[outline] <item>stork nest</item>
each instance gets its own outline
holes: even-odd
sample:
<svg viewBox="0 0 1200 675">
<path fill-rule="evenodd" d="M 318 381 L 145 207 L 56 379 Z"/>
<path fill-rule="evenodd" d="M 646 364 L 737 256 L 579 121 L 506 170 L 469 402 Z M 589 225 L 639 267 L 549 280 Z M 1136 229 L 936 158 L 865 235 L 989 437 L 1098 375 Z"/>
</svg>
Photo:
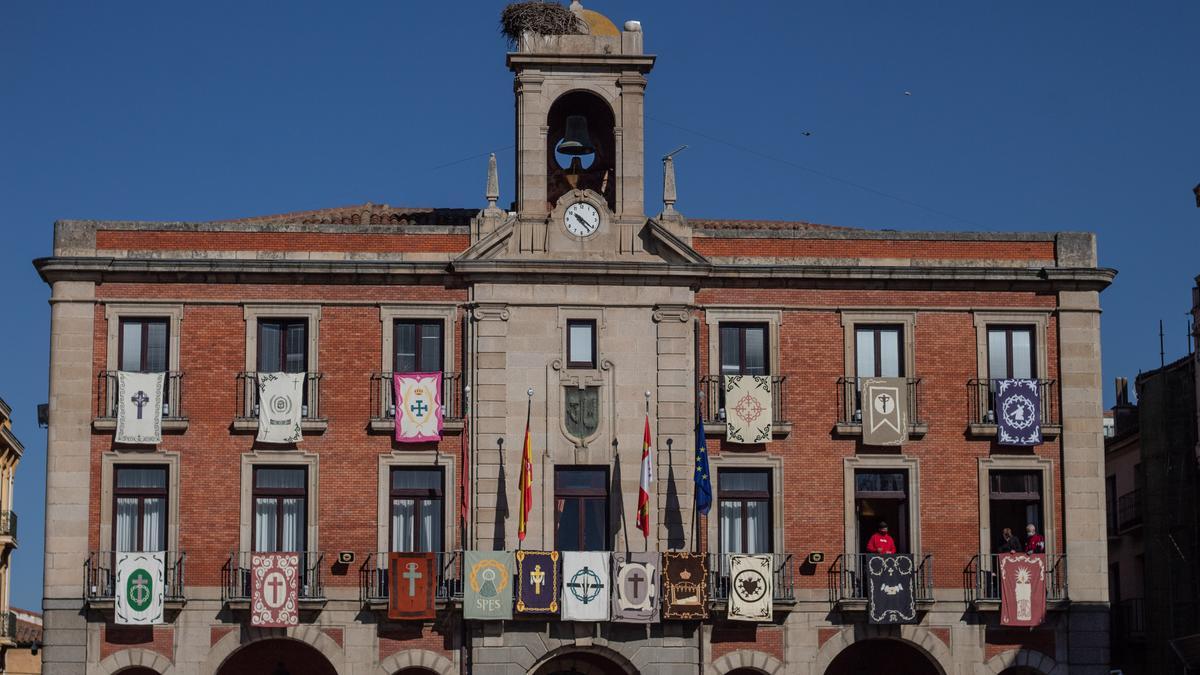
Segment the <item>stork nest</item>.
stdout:
<svg viewBox="0 0 1200 675">
<path fill-rule="evenodd" d="M 568 8 L 560 4 L 543 0 L 529 0 L 509 4 L 502 12 L 500 19 L 500 31 L 507 39 L 511 45 L 516 46 L 524 33 L 534 33 L 542 35 L 575 35 L 587 33 L 587 24 Z"/>
</svg>

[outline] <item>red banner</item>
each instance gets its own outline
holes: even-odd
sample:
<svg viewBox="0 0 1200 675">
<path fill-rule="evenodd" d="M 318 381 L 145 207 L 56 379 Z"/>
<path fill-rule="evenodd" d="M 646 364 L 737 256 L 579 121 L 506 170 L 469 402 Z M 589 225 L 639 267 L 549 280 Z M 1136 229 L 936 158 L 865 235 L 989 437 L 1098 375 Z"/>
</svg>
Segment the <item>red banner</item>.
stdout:
<svg viewBox="0 0 1200 675">
<path fill-rule="evenodd" d="M 275 553 L 253 553 L 251 563 L 252 590 L 251 603 L 251 625 L 258 627 L 288 627 L 298 625 L 299 621 L 298 593 L 300 570 L 300 558 L 299 554 Z"/>
<path fill-rule="evenodd" d="M 1045 556 L 1041 554 L 1008 554 L 1000 556 L 1001 591 L 1002 595 L 1001 618 L 1002 626 L 1031 627 L 1040 625 L 1044 621 L 1046 610 L 1046 579 Z"/>
<path fill-rule="evenodd" d="M 390 553 L 389 558 L 389 597 L 388 618 L 395 620 L 431 620 L 436 617 L 435 594 L 436 583 L 434 553 Z"/>
</svg>

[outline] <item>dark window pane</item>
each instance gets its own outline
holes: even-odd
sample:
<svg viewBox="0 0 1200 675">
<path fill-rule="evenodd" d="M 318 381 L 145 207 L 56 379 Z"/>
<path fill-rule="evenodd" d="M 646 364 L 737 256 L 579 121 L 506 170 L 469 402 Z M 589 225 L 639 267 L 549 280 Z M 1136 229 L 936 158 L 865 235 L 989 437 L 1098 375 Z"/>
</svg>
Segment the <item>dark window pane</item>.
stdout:
<svg viewBox="0 0 1200 675">
<path fill-rule="evenodd" d="M 745 360 L 743 368 L 743 374 L 750 375 L 763 375 L 767 374 L 766 359 L 766 331 L 764 327 L 747 327 L 744 332 L 745 354 Z"/>
<path fill-rule="evenodd" d="M 287 335 L 285 372 L 292 373 L 303 373 L 307 371 L 306 355 L 307 327 L 305 322 L 296 322 L 288 324 Z"/>
<path fill-rule="evenodd" d="M 720 326 L 721 373 L 735 375 L 741 372 L 739 328 L 732 326 Z"/>
<path fill-rule="evenodd" d="M 397 322 L 395 329 L 395 356 L 394 371 L 403 373 L 416 371 L 416 354 L 417 350 L 416 329 L 416 324 L 409 322 Z"/>
<path fill-rule="evenodd" d="M 254 475 L 255 481 L 255 488 L 262 489 L 304 489 L 306 485 L 306 470 L 302 468 L 257 468 Z"/>
<path fill-rule="evenodd" d="M 260 322 L 258 341 L 259 354 L 258 361 L 258 370 L 264 372 L 279 372 L 283 370 L 282 347 L 282 338 L 283 326 L 276 322 L 264 322 Z"/>
<path fill-rule="evenodd" d="M 443 488 L 442 471 L 437 469 L 394 468 L 391 473 L 391 488 L 395 491 L 415 491 L 441 495 Z"/>
<path fill-rule="evenodd" d="M 906 493 L 907 476 L 905 472 L 865 471 L 867 472 L 857 472 L 855 476 L 856 482 L 856 491 L 860 493 L 873 492 L 891 492 Z"/>
<path fill-rule="evenodd" d="M 441 323 L 435 324 L 426 324 L 422 326 L 422 333 L 419 365 L 421 372 L 442 372 L 443 341 Z"/>
<path fill-rule="evenodd" d="M 580 530 L 580 515 L 581 505 L 579 499 L 573 498 L 569 499 L 560 499 L 561 504 L 559 509 L 557 527 L 556 548 L 560 550 L 580 550 L 582 543 L 582 538 Z"/>
<path fill-rule="evenodd" d="M 560 469 L 555 472 L 556 484 L 556 490 L 576 490 L 587 491 L 602 494 L 606 494 L 607 473 L 605 469 L 584 468 L 586 469 Z"/>
<path fill-rule="evenodd" d="M 156 320 L 147 322 L 146 327 L 146 349 L 145 372 L 165 372 L 168 368 L 168 324 L 164 321 Z"/>
<path fill-rule="evenodd" d="M 258 368 L 259 372 L 279 372 L 302 373 L 307 371 L 307 320 L 285 319 L 281 320 L 259 320 Z"/>
<path fill-rule="evenodd" d="M 607 550 L 607 505 L 605 500 L 595 499 L 585 499 L 583 503 L 584 513 L 583 550 Z"/>
<path fill-rule="evenodd" d="M 724 470 L 719 473 L 718 480 L 718 489 L 720 493 L 733 492 L 747 492 L 770 495 L 770 474 L 768 470 L 739 471 L 731 470 Z"/>
<path fill-rule="evenodd" d="M 122 323 L 121 330 L 121 355 L 119 370 L 131 372 L 141 372 L 142 366 L 141 354 L 142 350 L 142 329 L 140 321 L 127 320 Z"/>
</svg>

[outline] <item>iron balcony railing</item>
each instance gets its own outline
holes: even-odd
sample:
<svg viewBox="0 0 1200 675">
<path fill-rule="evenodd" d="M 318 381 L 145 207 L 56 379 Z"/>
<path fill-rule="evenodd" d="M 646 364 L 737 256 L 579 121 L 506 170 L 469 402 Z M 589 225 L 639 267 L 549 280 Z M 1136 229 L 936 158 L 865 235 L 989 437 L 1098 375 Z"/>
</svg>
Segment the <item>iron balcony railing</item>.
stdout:
<svg viewBox="0 0 1200 675">
<path fill-rule="evenodd" d="M 1112 614 L 1113 622 L 1112 630 L 1115 636 L 1122 640 L 1140 639 L 1145 637 L 1145 627 L 1144 602 L 1142 598 L 1124 599 L 1114 605 Z"/>
<path fill-rule="evenodd" d="M 118 371 L 103 370 L 98 373 L 96 408 L 96 417 L 108 419 L 116 418 L 118 411 Z M 164 387 L 163 406 L 162 414 L 165 419 L 182 419 L 186 417 L 182 407 L 182 387 L 183 373 L 179 371 L 168 371 Z"/>
<path fill-rule="evenodd" d="M 375 604 L 386 603 L 389 597 L 388 552 L 369 553 L 359 570 L 360 578 L 360 601 L 366 604 Z M 435 597 L 437 602 L 461 601 L 463 594 L 462 552 L 435 552 L 435 567 L 437 574 L 435 589 Z"/>
<path fill-rule="evenodd" d="M 249 601 L 253 593 L 252 558 L 255 552 L 246 551 L 232 552 L 229 558 L 222 568 L 222 601 Z M 300 557 L 300 574 L 298 586 L 298 593 L 300 601 L 320 601 L 325 599 L 321 568 L 324 552 L 305 551 L 292 552 Z"/>
<path fill-rule="evenodd" d="M 0 536 L 6 536 L 15 540 L 17 537 L 18 527 L 18 519 L 16 511 L 2 511 L 0 514 Z"/>
<path fill-rule="evenodd" d="M 240 419 L 257 419 L 259 414 L 257 372 L 242 372 L 237 375 L 236 408 L 236 416 Z M 302 420 L 322 420 L 320 400 L 322 373 L 306 373 L 302 405 Z"/>
<path fill-rule="evenodd" d="M 1003 554 L 986 554 L 973 556 L 964 570 L 964 589 L 968 603 L 985 602 L 999 602 L 1001 598 L 1000 570 L 999 559 Z M 1046 575 L 1046 592 L 1048 602 L 1060 602 L 1068 599 L 1066 555 L 1046 556 L 1048 567 Z"/>
<path fill-rule="evenodd" d="M 773 603 L 792 603 L 796 602 L 795 591 L 795 567 L 792 554 L 774 553 L 772 566 L 773 572 Z M 720 603 L 728 601 L 730 588 L 730 557 L 739 554 L 723 553 L 709 553 L 708 558 L 708 586 L 710 600 Z"/>
<path fill-rule="evenodd" d="M 843 553 L 838 555 L 827 572 L 829 602 L 834 605 L 845 602 L 867 601 L 867 593 L 866 572 L 869 559 L 876 555 L 868 553 Z M 912 555 L 914 563 L 914 579 L 913 584 L 914 600 L 918 602 L 933 602 L 933 554 Z"/>
<path fill-rule="evenodd" d="M 117 553 L 112 551 L 92 551 L 84 564 L 84 597 L 87 602 L 112 601 L 115 595 L 115 573 Z M 185 574 L 186 552 L 167 551 L 165 556 L 166 564 L 164 588 L 165 601 L 182 601 L 185 597 Z"/>
<path fill-rule="evenodd" d="M 1137 488 L 1117 498 L 1117 528 L 1120 533 L 1142 525 L 1142 516 L 1141 493 Z"/>
<path fill-rule="evenodd" d="M 723 384 L 724 376 L 720 375 L 710 375 L 699 378 L 699 384 L 703 400 L 702 408 L 703 420 L 705 424 L 724 424 L 727 419 L 725 393 Z M 774 425 L 784 424 L 788 422 L 785 405 L 785 388 L 786 376 L 776 375 L 771 377 L 772 387 L 772 412 Z"/>
<path fill-rule="evenodd" d="M 371 411 L 372 419 L 378 421 L 391 421 L 395 419 L 396 413 L 393 380 L 393 372 L 378 372 L 371 375 Z M 442 372 L 442 400 L 444 420 L 461 420 L 463 416 L 463 393 L 461 372 Z"/>
<path fill-rule="evenodd" d="M 838 425 L 861 425 L 863 421 L 862 412 L 862 404 L 861 383 L 863 378 L 852 378 L 844 377 L 837 380 L 838 396 L 838 413 L 839 417 L 837 421 Z M 907 417 L 910 427 L 925 423 L 921 416 L 920 399 L 920 388 L 921 378 L 905 378 L 907 385 Z"/>
<path fill-rule="evenodd" d="M 969 423 L 973 425 L 996 425 L 997 421 L 995 401 L 998 379 L 973 379 L 968 381 L 968 407 Z M 1040 423 L 1042 427 L 1061 426 L 1058 403 L 1058 386 L 1056 380 L 1037 379 L 1040 403 Z"/>
</svg>

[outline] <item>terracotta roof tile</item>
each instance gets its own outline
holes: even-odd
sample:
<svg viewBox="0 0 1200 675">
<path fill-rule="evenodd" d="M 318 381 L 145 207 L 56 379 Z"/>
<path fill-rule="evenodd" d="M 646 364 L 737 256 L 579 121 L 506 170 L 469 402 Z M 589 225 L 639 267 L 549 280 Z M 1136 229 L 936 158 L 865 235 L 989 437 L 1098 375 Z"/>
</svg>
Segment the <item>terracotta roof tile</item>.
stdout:
<svg viewBox="0 0 1200 675">
<path fill-rule="evenodd" d="M 367 202 L 365 204 L 226 220 L 212 221 L 223 223 L 263 223 L 366 225 L 372 224 L 468 226 L 472 217 L 478 213 L 478 209 L 414 207 L 395 207 Z"/>
<path fill-rule="evenodd" d="M 859 228 L 826 225 L 800 221 L 744 220 L 688 218 L 688 223 L 696 230 L 706 229 L 711 230 L 802 231 L 851 231 L 861 229 Z"/>
</svg>

